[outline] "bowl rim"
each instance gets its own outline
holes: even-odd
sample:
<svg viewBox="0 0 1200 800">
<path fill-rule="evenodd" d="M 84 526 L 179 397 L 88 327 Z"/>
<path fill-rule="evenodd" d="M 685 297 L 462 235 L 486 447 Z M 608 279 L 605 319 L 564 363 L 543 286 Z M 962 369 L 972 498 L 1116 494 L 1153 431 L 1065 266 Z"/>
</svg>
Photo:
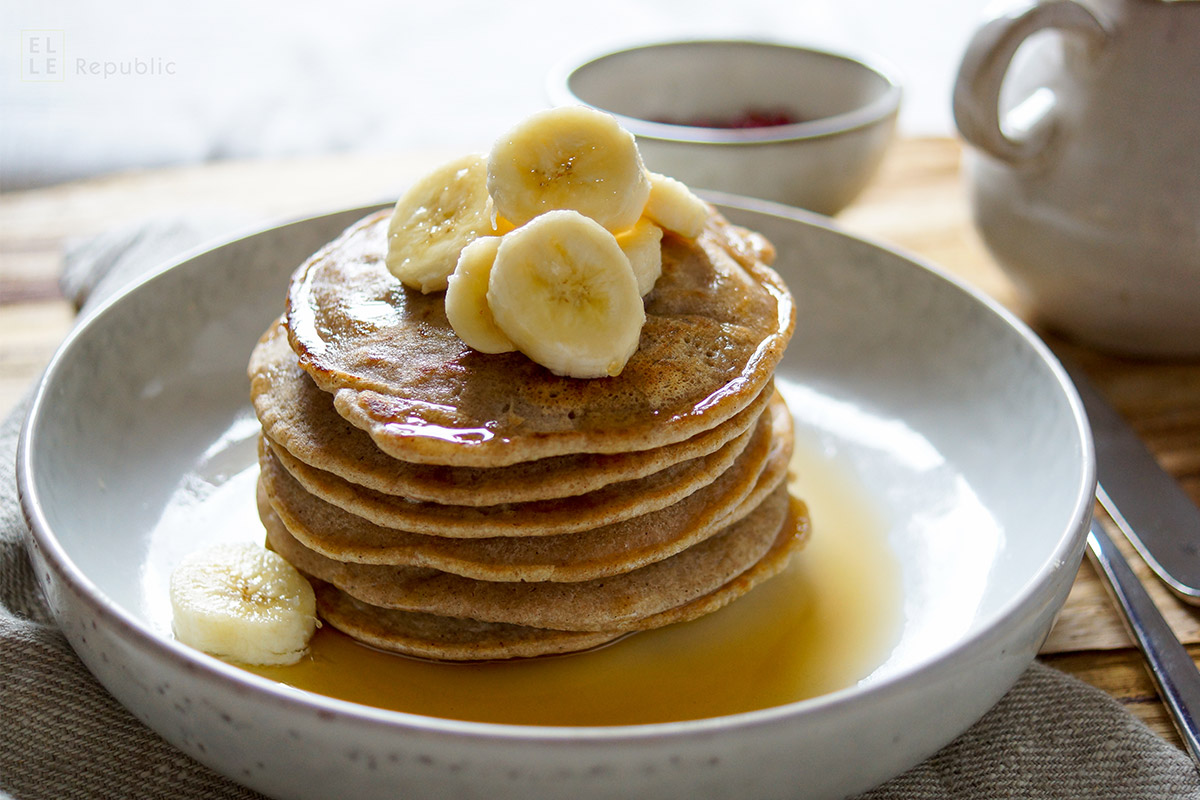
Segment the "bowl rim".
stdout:
<svg viewBox="0 0 1200 800">
<path fill-rule="evenodd" d="M 988 296 L 945 270 L 879 241 L 852 233 L 828 218 L 781 204 L 715 192 L 704 192 L 709 201 L 743 210 L 781 217 L 863 241 L 935 274 L 1003 318 L 1046 364 L 1065 395 L 1083 447 L 1083 473 L 1072 514 L 1045 563 L 996 614 L 993 623 L 962 638 L 952 647 L 886 676 L 804 700 L 729 715 L 681 721 L 605 726 L 545 726 L 458 720 L 383 709 L 293 689 L 207 655 L 165 636 L 107 595 L 75 563 L 51 529 L 33 478 L 38 426 L 52 401 L 49 390 L 70 352 L 93 326 L 120 309 L 129 296 L 168 273 L 248 238 L 293 225 L 301 225 L 352 212 L 365 214 L 388 205 L 375 204 L 283 221 L 208 246 L 196 248 L 137 279 L 105 299 L 74 327 L 54 354 L 36 388 L 18 439 L 16 467 L 20 504 L 29 532 L 27 544 L 37 549 L 60 582 L 129 646 L 220 693 L 249 698 L 286 714 L 304 713 L 326 720 L 337 719 L 386 731 L 404 730 L 492 744 L 554 742 L 558 744 L 608 746 L 706 736 L 774 725 L 796 716 L 812 720 L 837 712 L 848 700 L 874 702 L 905 693 L 918 685 L 951 678 L 964 660 L 985 651 L 1011 627 L 1048 600 L 1065 566 L 1077 565 L 1081 559 L 1096 487 L 1096 471 L 1091 434 L 1080 398 L 1052 351 L 1019 318 Z"/>
<path fill-rule="evenodd" d="M 551 69 L 546 80 L 546 92 L 553 105 L 583 105 L 603 111 L 615 117 L 622 126 L 640 138 L 684 144 L 707 145 L 747 145 L 792 142 L 830 137 L 879 124 L 897 115 L 901 104 L 903 90 L 892 67 L 877 57 L 852 54 L 834 49 L 781 40 L 745 38 L 684 38 L 650 41 L 616 48 L 592 51 L 562 60 Z M 875 75 L 884 82 L 884 92 L 866 104 L 840 114 L 781 125 L 734 129 L 710 128 L 653 121 L 621 114 L 594 104 L 578 96 L 571 87 L 571 79 L 578 71 L 603 61 L 636 52 L 673 48 L 702 48 L 706 47 L 737 47 L 749 49 L 772 49 L 837 61 Z"/>
</svg>

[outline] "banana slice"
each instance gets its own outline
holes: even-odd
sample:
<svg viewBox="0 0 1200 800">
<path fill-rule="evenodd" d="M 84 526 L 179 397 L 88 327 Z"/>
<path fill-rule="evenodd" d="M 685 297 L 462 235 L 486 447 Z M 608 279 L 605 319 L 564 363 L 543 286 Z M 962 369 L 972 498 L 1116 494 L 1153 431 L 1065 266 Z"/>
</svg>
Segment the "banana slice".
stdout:
<svg viewBox="0 0 1200 800">
<path fill-rule="evenodd" d="M 490 273 L 501 241 L 500 237 L 490 236 L 477 239 L 463 249 L 454 272 L 449 277 L 445 298 L 445 312 L 452 327 L 464 343 L 476 350 L 485 353 L 502 353 L 516 350 L 516 346 L 496 324 L 487 300 Z"/>
<path fill-rule="evenodd" d="M 645 314 L 634 271 L 613 235 L 593 220 L 569 209 L 548 212 L 503 237 L 491 270 L 487 300 L 497 325 L 525 355 L 559 375 L 582 378 L 618 375 L 637 348 Z"/>
<path fill-rule="evenodd" d="M 662 260 L 661 241 L 663 233 L 662 229 L 643 217 L 633 227 L 620 232 L 615 235 L 618 244 L 629 260 L 638 284 L 639 293 L 643 297 L 651 291 L 662 271 Z"/>
<path fill-rule="evenodd" d="M 688 238 L 696 238 L 702 231 L 710 213 L 709 207 L 683 183 L 673 178 L 656 173 L 650 173 L 650 192 L 644 210 L 645 215 L 664 228 Z"/>
<path fill-rule="evenodd" d="M 170 581 L 170 598 L 173 611 L 173 630 L 178 641 L 222 659 L 245 664 L 289 664 L 297 662 L 304 653 L 317 624 L 314 593 L 308 581 L 281 556 L 259 545 L 247 543 L 225 543 L 189 555 L 173 570 Z"/>
<path fill-rule="evenodd" d="M 518 226 L 549 210 L 571 209 L 591 218 L 612 232 L 633 226 L 639 218 L 651 188 L 633 135 L 621 128 L 613 116 L 581 106 L 551 109 L 532 115 L 499 139 L 488 156 L 487 188 L 500 214 Z"/>
<path fill-rule="evenodd" d="M 499 219 L 488 195 L 486 159 L 481 155 L 472 154 L 443 165 L 413 185 L 397 202 L 389 224 L 386 263 L 389 271 L 408 286 L 426 293 L 444 290 L 463 248 L 477 237 L 499 233 L 500 226 L 509 224 Z"/>
</svg>

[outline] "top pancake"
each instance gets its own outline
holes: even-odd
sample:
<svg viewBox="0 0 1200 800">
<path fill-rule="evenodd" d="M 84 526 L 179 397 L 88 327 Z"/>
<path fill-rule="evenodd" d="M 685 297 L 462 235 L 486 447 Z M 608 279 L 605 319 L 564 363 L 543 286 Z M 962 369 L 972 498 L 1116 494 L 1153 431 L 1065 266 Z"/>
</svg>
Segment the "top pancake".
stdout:
<svg viewBox="0 0 1200 800">
<path fill-rule="evenodd" d="M 695 242 L 667 233 L 662 240 L 663 274 L 645 300 L 647 318 L 637 350 L 618 377 L 587 380 L 559 377 L 519 353 L 486 355 L 465 346 L 446 321 L 443 293 L 425 295 L 403 286 L 384 266 L 388 211 L 382 211 L 361 220 L 303 264 L 293 277 L 288 297 L 287 322 L 289 341 L 302 366 L 322 389 L 333 394 L 337 412 L 370 435 L 382 451 L 408 462 L 491 468 L 568 453 L 616 453 L 660 447 L 684 440 L 730 419 L 754 400 L 768 383 L 792 332 L 795 308 L 783 281 L 763 262 L 770 245 L 715 215 Z"/>
</svg>

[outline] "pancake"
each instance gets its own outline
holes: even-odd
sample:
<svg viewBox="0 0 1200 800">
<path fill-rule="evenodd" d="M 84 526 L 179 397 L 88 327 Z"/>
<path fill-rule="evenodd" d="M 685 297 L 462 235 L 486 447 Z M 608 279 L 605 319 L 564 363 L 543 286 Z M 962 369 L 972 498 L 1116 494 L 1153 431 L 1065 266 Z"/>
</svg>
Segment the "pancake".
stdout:
<svg viewBox="0 0 1200 800">
<path fill-rule="evenodd" d="M 418 612 L 407 612 L 370 606 L 342 592 L 330 584 L 312 578 L 319 615 L 335 628 L 360 641 L 377 648 L 422 658 L 449 661 L 477 661 L 522 658 L 569 653 L 593 648 L 626 636 L 624 632 L 595 632 L 561 631 L 437 616 Z"/>
<path fill-rule="evenodd" d="M 684 604 L 635 621 L 628 629 L 635 631 L 644 631 L 691 620 L 713 613 L 749 591 L 756 586 L 781 572 L 788 564 L 792 556 L 803 547 L 811 533 L 811 522 L 806 503 L 789 496 L 790 508 L 778 535 L 765 555 L 752 566 L 715 591 Z"/>
<path fill-rule="evenodd" d="M 749 486 L 761 470 L 770 449 L 773 414 L 763 416 L 752 432 L 748 431 L 707 456 L 676 464 L 644 478 L 610 485 L 582 496 L 485 507 L 448 505 L 413 501 L 356 486 L 337 476 L 310 467 L 279 448 L 272 448 L 275 459 L 312 495 L 381 526 L 410 532 L 450 537 L 475 538 L 502 536 L 543 536 L 579 532 L 641 516 L 675 504 L 730 471 L 748 475 Z"/>
<path fill-rule="evenodd" d="M 454 539 L 403 532 L 378 526 L 309 495 L 275 460 L 269 451 L 263 454 L 260 482 L 260 514 L 266 502 L 295 539 L 313 551 L 337 561 L 426 567 L 471 578 L 494 581 L 582 581 L 626 572 L 668 557 L 716 533 L 720 529 L 745 516 L 785 479 L 792 448 L 792 434 L 786 409 L 779 403 L 782 418 L 776 420 L 766 464 L 747 494 L 747 479 L 731 471 L 672 507 L 620 523 L 578 533 L 544 537 L 500 537 L 481 539 Z"/>
<path fill-rule="evenodd" d="M 460 661 L 498 660 L 565 653 L 594 648 L 625 636 L 625 632 L 585 632 L 553 630 L 499 623 L 493 623 L 371 606 L 346 594 L 330 584 L 313 579 L 319 613 L 331 625 L 354 638 L 381 649 L 429 659 Z M 717 610 L 782 570 L 809 535 L 808 511 L 800 501 L 793 501 L 788 517 L 767 554 L 747 570 L 717 589 L 690 602 L 633 623 L 647 630 L 697 618 Z"/>
<path fill-rule="evenodd" d="M 300 544 L 273 513 L 264 516 L 269 545 L 302 572 L 328 582 L 365 603 L 402 610 L 560 630 L 609 631 L 633 629 L 637 621 L 694 600 L 725 585 L 763 558 L 778 538 L 790 503 L 786 484 L 781 484 L 755 510 L 715 535 L 671 557 L 620 575 L 580 582 L 500 582 L 476 580 L 426 568 L 343 563 L 325 557 Z"/>
<path fill-rule="evenodd" d="M 333 394 L 337 413 L 369 434 L 381 450 L 403 461 L 456 466 L 493 467 L 573 453 L 619 453 L 656 448 L 683 441 L 727 421 L 757 398 L 770 380 L 794 327 L 794 305 L 784 282 L 764 262 L 763 242 L 714 214 L 697 240 L 667 234 L 662 239 L 663 273 L 645 300 L 646 319 L 638 348 L 618 377 L 587 380 L 558 377 L 520 353 L 482 354 L 466 346 L 447 323 L 442 293 L 424 294 L 404 287 L 384 266 L 388 211 L 368 216 L 311 257 L 296 272 L 289 288 L 286 317 L 290 344 L 318 387 Z"/>
<path fill-rule="evenodd" d="M 486 506 L 582 495 L 614 483 L 642 478 L 680 462 L 708 455 L 750 428 L 774 391 L 770 383 L 746 408 L 725 422 L 681 442 L 658 448 L 621 453 L 563 455 L 492 469 L 416 464 L 399 460 L 380 451 L 369 436 L 336 413 L 331 395 L 319 389 L 299 366 L 281 325 L 272 326 L 256 347 L 250 361 L 251 393 L 255 410 L 269 439 L 300 461 L 363 487 L 416 500 L 448 504 Z"/>
</svg>

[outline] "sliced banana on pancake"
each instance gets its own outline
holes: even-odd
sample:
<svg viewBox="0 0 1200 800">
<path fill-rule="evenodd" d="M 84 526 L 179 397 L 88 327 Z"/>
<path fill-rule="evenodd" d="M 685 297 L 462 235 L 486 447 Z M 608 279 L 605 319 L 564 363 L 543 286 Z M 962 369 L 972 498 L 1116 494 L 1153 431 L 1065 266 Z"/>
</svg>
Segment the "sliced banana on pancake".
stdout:
<svg viewBox="0 0 1200 800">
<path fill-rule="evenodd" d="M 487 160 L 487 188 L 500 215 L 519 226 L 547 211 L 569 208 L 593 219 L 612 232 L 633 226 L 640 217 L 651 187 L 633 135 L 621 128 L 613 116 L 581 106 L 550 109 L 530 116 L 496 141 Z"/>
<path fill-rule="evenodd" d="M 473 154 L 455 160 L 439 167 L 412 186 L 397 202 L 389 224 L 386 263 L 390 272 L 407 286 L 425 293 L 444 290 L 464 247 L 478 237 L 497 234 L 509 227 L 503 219 L 497 219 L 487 191 L 487 166 L 483 155 Z"/>
<path fill-rule="evenodd" d="M 449 278 L 445 298 L 445 312 L 450 325 L 465 344 L 480 352 L 493 354 L 511 352 L 517 349 L 511 339 L 497 326 L 487 300 L 490 273 L 501 241 L 500 237 L 482 237 L 472 242 L 462 251 L 455 269 Z"/>
<path fill-rule="evenodd" d="M 641 218 L 633 227 L 620 232 L 615 235 L 618 244 L 629 260 L 637 280 L 639 292 L 643 297 L 649 293 L 662 273 L 662 258 L 661 241 L 663 233 L 662 229 L 645 218 Z"/>
<path fill-rule="evenodd" d="M 650 191 L 644 209 L 645 215 L 664 228 L 689 238 L 695 238 L 699 236 L 711 212 L 706 203 L 692 192 L 685 184 L 673 178 L 656 173 L 649 173 Z"/>
<path fill-rule="evenodd" d="M 184 558 L 172 572 L 169 591 L 173 614 L 172 630 L 179 641 L 221 659 L 246 664 L 263 665 L 296 663 L 304 653 L 317 624 L 314 592 L 308 581 L 283 557 L 257 544 L 245 543 L 223 543 L 195 552 Z"/>
<path fill-rule="evenodd" d="M 637 348 L 646 314 L 632 267 L 613 235 L 593 220 L 569 209 L 547 212 L 503 237 L 491 270 L 487 300 L 497 325 L 526 356 L 557 374 L 581 379 L 618 375 Z"/>
</svg>

